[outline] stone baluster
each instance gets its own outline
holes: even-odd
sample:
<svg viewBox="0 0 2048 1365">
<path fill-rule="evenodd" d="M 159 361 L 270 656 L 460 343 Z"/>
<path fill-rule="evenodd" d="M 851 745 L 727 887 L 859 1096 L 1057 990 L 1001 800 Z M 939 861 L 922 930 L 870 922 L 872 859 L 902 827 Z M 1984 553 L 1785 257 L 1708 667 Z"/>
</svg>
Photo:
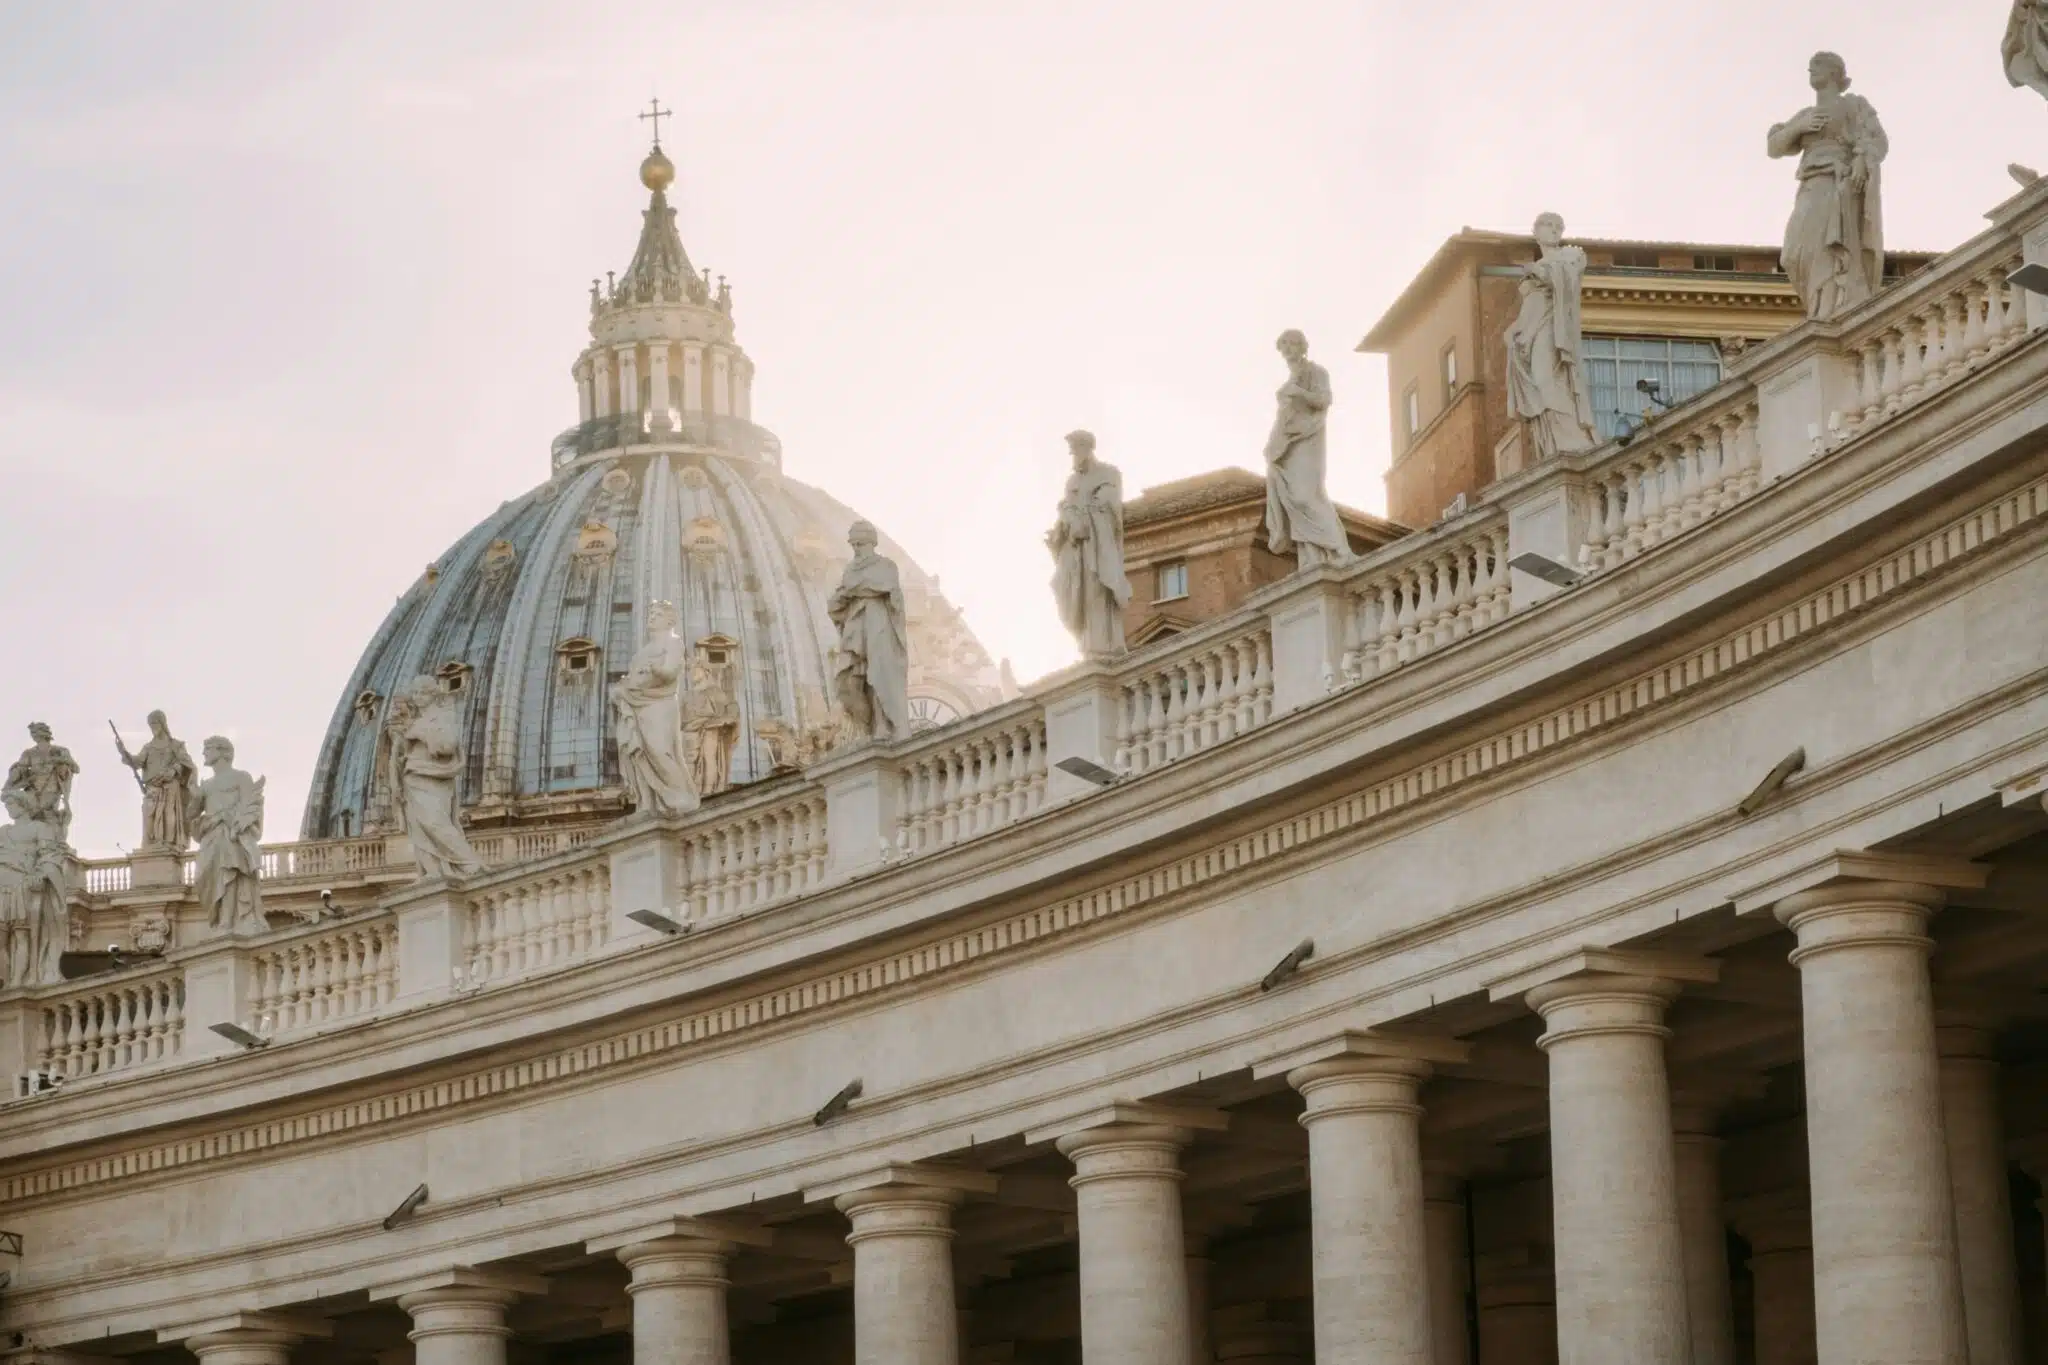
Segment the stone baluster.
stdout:
<svg viewBox="0 0 2048 1365">
<path fill-rule="evenodd" d="M 1968 366 L 1968 343 L 1965 331 L 1964 312 L 1968 287 L 1966 283 L 1941 300 L 1939 306 L 1943 337 L 1943 383 L 1949 382 L 1960 376 Z"/>
<path fill-rule="evenodd" d="M 1857 397 L 1858 407 L 1853 419 L 1859 428 L 1875 420 L 1882 408 L 1882 370 L 1884 350 L 1880 340 L 1875 336 L 1862 342 L 1857 348 L 1859 363 Z"/>
</svg>

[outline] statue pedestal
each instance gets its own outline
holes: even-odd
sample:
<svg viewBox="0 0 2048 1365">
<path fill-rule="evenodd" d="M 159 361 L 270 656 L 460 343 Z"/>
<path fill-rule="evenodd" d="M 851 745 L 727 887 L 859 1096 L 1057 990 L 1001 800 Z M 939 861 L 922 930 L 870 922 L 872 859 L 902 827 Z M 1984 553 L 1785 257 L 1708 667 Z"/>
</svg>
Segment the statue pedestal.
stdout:
<svg viewBox="0 0 2048 1365">
<path fill-rule="evenodd" d="M 251 995 L 254 973 L 247 945 L 236 937 L 216 938 L 184 962 L 184 1056 L 191 1057 L 231 1054 L 244 1050 L 241 1045 L 212 1032 L 212 1024 L 233 1023 L 262 1034 L 264 1022 L 252 1014 Z"/>
<path fill-rule="evenodd" d="M 810 769 L 808 775 L 825 789 L 827 808 L 828 879 L 835 881 L 877 869 L 894 854 L 901 780 L 895 761 L 869 742 Z"/>
<path fill-rule="evenodd" d="M 468 911 L 464 900 L 444 882 L 437 879 L 418 882 L 389 898 L 396 920 L 399 946 L 396 1000 L 402 1007 L 448 996 L 454 988 L 458 972 L 467 969 L 467 953 L 464 942 Z"/>
<path fill-rule="evenodd" d="M 136 852 L 130 856 L 132 886 L 136 888 L 151 887 L 183 887 L 183 855 L 166 848 L 154 848 Z"/>
<path fill-rule="evenodd" d="M 1103 768 L 1113 770 L 1116 756 L 1116 716 L 1122 690 L 1106 664 L 1092 662 L 1079 666 L 1071 681 L 1062 684 L 1057 691 L 1038 695 L 1045 710 L 1047 737 L 1047 801 L 1055 804 L 1101 790 L 1099 786 L 1064 771 L 1057 766 L 1063 758 L 1078 757 Z"/>
</svg>

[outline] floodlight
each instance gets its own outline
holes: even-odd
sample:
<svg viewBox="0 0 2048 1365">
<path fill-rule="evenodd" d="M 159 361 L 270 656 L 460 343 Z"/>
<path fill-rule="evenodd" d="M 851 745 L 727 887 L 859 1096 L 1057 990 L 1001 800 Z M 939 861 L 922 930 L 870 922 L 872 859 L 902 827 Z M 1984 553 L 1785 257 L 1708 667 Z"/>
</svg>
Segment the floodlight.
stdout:
<svg viewBox="0 0 2048 1365">
<path fill-rule="evenodd" d="M 1261 992 L 1268 992 L 1276 988 L 1299 970 L 1302 964 L 1312 956 L 1314 951 L 1314 939 L 1304 939 L 1272 968 L 1260 982 Z"/>
<path fill-rule="evenodd" d="M 2007 283 L 2033 294 L 2048 295 L 2048 265 L 2040 262 L 2026 262 L 2006 276 Z"/>
<path fill-rule="evenodd" d="M 646 927 L 668 935 L 678 935 L 688 932 L 688 926 L 656 910 L 643 908 L 628 913 L 627 918 Z"/>
<path fill-rule="evenodd" d="M 221 1022 L 210 1025 L 211 1031 L 247 1049 L 257 1049 L 269 1046 L 271 1041 L 233 1022 Z"/>
<path fill-rule="evenodd" d="M 1801 747 L 1794 750 L 1779 762 L 1737 807 L 1738 814 L 1745 817 L 1755 814 L 1779 791 L 1790 777 L 1804 768 L 1806 760 L 1805 750 Z"/>
<path fill-rule="evenodd" d="M 1559 561 L 1533 551 L 1526 551 L 1510 560 L 1510 567 L 1521 571 L 1560 588 L 1569 588 L 1579 583 L 1584 577 L 1583 573 Z"/>
<path fill-rule="evenodd" d="M 1060 760 L 1055 766 L 1066 773 L 1101 787 L 1108 787 L 1122 780 L 1122 775 L 1080 756 L 1070 756 Z"/>
<path fill-rule="evenodd" d="M 863 1092 L 863 1082 L 856 1077 L 832 1097 L 813 1115 L 814 1125 L 821 1127 L 845 1113 L 853 1100 L 860 1097 Z"/>
<path fill-rule="evenodd" d="M 421 1183 L 405 1197 L 403 1201 L 388 1215 L 380 1222 L 384 1231 L 392 1230 L 401 1223 L 409 1220 L 428 1199 L 428 1185 Z"/>
</svg>

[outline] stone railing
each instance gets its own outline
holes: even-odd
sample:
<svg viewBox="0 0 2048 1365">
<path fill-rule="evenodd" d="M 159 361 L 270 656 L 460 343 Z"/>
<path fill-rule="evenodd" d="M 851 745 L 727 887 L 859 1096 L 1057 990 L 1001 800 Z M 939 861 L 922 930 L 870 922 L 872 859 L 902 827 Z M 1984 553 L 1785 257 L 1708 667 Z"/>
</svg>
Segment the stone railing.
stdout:
<svg viewBox="0 0 2048 1365">
<path fill-rule="evenodd" d="M 463 893 L 467 909 L 465 982 L 473 988 L 588 958 L 604 948 L 610 933 L 610 880 L 608 863 L 601 858 L 569 865 L 540 869 L 526 876 L 500 878 Z"/>
<path fill-rule="evenodd" d="M 30 1025 L 32 1038 L 28 1069 L 64 1082 L 129 1070 L 177 1058 L 182 1053 L 184 1032 L 184 980 L 181 970 L 163 966 L 140 974 L 60 989 L 53 988 L 31 1003 Z"/>
<path fill-rule="evenodd" d="M 1341 669 L 1346 683 L 1375 678 L 1506 618 L 1510 609 L 1507 518 L 1495 512 L 1474 524 L 1467 518 L 1433 536 L 1396 543 L 1351 570 L 1345 584 L 1353 604 Z"/>
<path fill-rule="evenodd" d="M 901 765 L 901 786 L 896 843 L 898 851 L 911 855 L 933 851 L 1004 827 L 1030 815 L 1045 805 L 1048 772 L 1046 727 L 1043 713 L 1020 715 L 1008 712 L 992 723 L 949 726 L 929 743 L 940 746 L 904 755 Z"/>
<path fill-rule="evenodd" d="M 735 416 L 694 411 L 648 409 L 594 417 L 561 433 L 551 444 L 551 463 L 558 468 L 592 454 L 640 446 L 700 447 L 721 450 L 748 458 L 780 463 L 780 447 L 776 436 L 750 421 Z"/>
<path fill-rule="evenodd" d="M 340 875 L 377 872 L 409 866 L 409 854 L 395 850 L 396 836 L 373 835 L 350 839 L 326 840 L 263 845 L 259 873 L 264 881 L 278 883 L 312 880 Z"/>
<path fill-rule="evenodd" d="M 133 866 L 127 858 L 114 859 L 83 859 L 78 864 L 80 883 L 88 895 L 106 895 L 129 891 L 133 886 Z"/>
<path fill-rule="evenodd" d="M 1760 485 L 1761 455 L 1758 438 L 1759 405 L 1753 389 L 1745 386 L 1712 396 L 1673 423 L 1633 437 L 1588 470 L 1597 495 L 1588 533 L 1577 552 L 1578 568 L 1591 572 L 1612 568 L 1698 524 L 1752 495 Z"/>
<path fill-rule="evenodd" d="M 503 831 L 496 833 L 471 833 L 471 845 L 485 865 L 490 867 L 511 866 L 554 856 L 586 847 L 603 827 L 596 825 L 578 827 Z"/>
<path fill-rule="evenodd" d="M 1854 385 L 1832 438 L 1858 433 L 1894 416 L 1958 380 L 2025 337 L 2028 328 L 2023 294 L 2005 279 L 2020 264 L 2021 253 L 2015 242 L 1988 234 L 1932 266 L 1925 276 L 1880 297 L 1846 320 L 1842 343 L 1856 358 Z"/>
<path fill-rule="evenodd" d="M 825 792 L 811 787 L 783 800 L 723 813 L 687 828 L 679 836 L 680 894 L 684 921 L 693 924 L 753 911 L 805 894 L 825 883 L 828 864 L 827 811 Z"/>
<path fill-rule="evenodd" d="M 396 923 L 389 914 L 376 914 L 262 941 L 250 954 L 249 1016 L 262 1036 L 274 1036 L 376 1013 L 395 999 L 398 976 L 398 936 Z"/>
<path fill-rule="evenodd" d="M 1121 771 L 1140 774 L 1201 751 L 1266 723 L 1273 715 L 1274 686 L 1272 632 L 1265 618 L 1254 618 L 1230 635 L 1205 632 L 1198 640 L 1161 657 L 1148 652 L 1133 662 L 1129 676 L 1121 681 L 1116 718 L 1115 766 Z"/>
</svg>

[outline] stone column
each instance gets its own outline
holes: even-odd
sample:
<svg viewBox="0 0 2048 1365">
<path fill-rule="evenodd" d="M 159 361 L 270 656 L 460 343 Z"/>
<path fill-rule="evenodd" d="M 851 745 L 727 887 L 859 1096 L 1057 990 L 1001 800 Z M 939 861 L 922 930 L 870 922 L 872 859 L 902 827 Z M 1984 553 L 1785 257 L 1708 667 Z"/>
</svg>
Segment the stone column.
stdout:
<svg viewBox="0 0 2048 1365">
<path fill-rule="evenodd" d="M 616 348 L 619 401 L 619 412 L 624 413 L 640 412 L 637 358 L 636 348 L 629 344 Z"/>
<path fill-rule="evenodd" d="M 669 378 L 669 344 L 665 341 L 649 342 L 650 400 L 648 406 L 654 417 L 654 430 L 664 432 L 671 429 L 669 414 L 671 408 Z"/>
<path fill-rule="evenodd" d="M 1818 1354 L 1826 1363 L 1964 1365 L 1967 1353 L 1927 959 L 1931 942 L 1924 930 L 1943 893 L 1929 885 L 1857 880 L 1793 894 L 1776 903 L 1775 913 L 1798 937 L 1790 960 L 1800 969 Z"/>
<path fill-rule="evenodd" d="M 682 376 L 683 398 L 683 408 L 686 413 L 697 413 L 703 410 L 703 361 L 704 349 L 701 343 L 684 342 L 681 347 L 683 362 Z"/>
<path fill-rule="evenodd" d="M 726 1300 L 728 1262 L 740 1244 L 766 1246 L 773 1240 L 767 1232 L 752 1227 L 672 1217 L 585 1242 L 590 1253 L 614 1252 L 629 1271 L 630 1324 L 635 1365 L 729 1365 L 731 1352 Z"/>
<path fill-rule="evenodd" d="M 1683 1246 L 1678 1211 L 1670 1093 L 1664 1058 L 1664 1013 L 1684 981 L 1713 980 L 1719 969 L 1710 961 L 1655 954 L 1588 949 L 1494 986 L 1494 994 L 1520 993 L 1546 1022 L 1539 1044 L 1548 1054 L 1550 1138 L 1559 1358 L 1568 1365 L 1612 1361 L 1638 1365 L 1686 1365 L 1691 1356 Z"/>
<path fill-rule="evenodd" d="M 506 1365 L 507 1343 L 512 1333 L 505 1320 L 508 1309 L 523 1295 L 545 1295 L 548 1285 L 542 1278 L 499 1271 L 457 1267 L 370 1289 L 372 1301 L 393 1300 L 412 1317 L 413 1327 L 407 1337 L 415 1346 L 415 1365 Z"/>
<path fill-rule="evenodd" d="M 1055 1137 L 1058 1149 L 1073 1161 L 1079 1241 L 1079 1287 L 1083 1354 L 1090 1365 L 1175 1365 L 1191 1359 L 1185 1237 L 1181 1206 L 1179 1153 L 1192 1140 L 1194 1127 L 1218 1128 L 1228 1122 L 1222 1115 L 1122 1103 L 1028 1138 Z"/>
<path fill-rule="evenodd" d="M 1559 1358 L 1554 1273 L 1546 1247 L 1520 1246 L 1475 1256 L 1475 1264 L 1481 1365 L 1555 1365 Z"/>
<path fill-rule="evenodd" d="M 1954 1209 L 1958 1259 L 1970 1365 L 2020 1365 L 2024 1358 L 2008 1172 L 1998 1088 L 1999 1072 L 1993 1031 L 1983 1021 L 1944 1017 L 1937 1021 L 1937 1050 L 1944 1134 Z"/>
<path fill-rule="evenodd" d="M 992 1193 L 996 1179 L 978 1172 L 911 1165 L 887 1166 L 806 1194 L 811 1199 L 829 1198 L 850 1220 L 847 1242 L 854 1250 L 855 1365 L 960 1365 L 960 1336 L 953 1253 L 952 1211 L 971 1192 Z"/>
<path fill-rule="evenodd" d="M 1315 1356 L 1319 1365 L 1432 1365 L 1432 1321 L 1419 1125 L 1419 1088 L 1435 1060 L 1462 1061 L 1466 1048 L 1452 1041 L 1394 1039 L 1353 1031 L 1322 1042 L 1275 1062 L 1255 1067 L 1255 1075 L 1286 1066 L 1287 1081 L 1305 1098 L 1301 1122 L 1309 1135 Z"/>
<path fill-rule="evenodd" d="M 1470 1365 L 1470 1338 L 1467 1303 L 1470 1281 L 1466 1188 L 1463 1173 L 1455 1168 L 1427 1161 L 1423 1162 L 1424 1218 L 1433 1365 Z"/>
<path fill-rule="evenodd" d="M 1813 1259 L 1807 1202 L 1802 1191 L 1744 1200 L 1731 1211 L 1735 1228 L 1749 1244 L 1755 1365 L 1816 1365 L 1818 1358 L 1814 1304 Z"/>
<path fill-rule="evenodd" d="M 1715 1132 L 1724 1095 L 1686 1086 L 1674 1094 L 1673 1129 L 1676 1188 L 1685 1273 L 1693 1365 L 1734 1365 L 1735 1351 L 1728 1259 L 1727 1224 L 1723 1207 L 1720 1162 L 1722 1142 Z"/>
<path fill-rule="evenodd" d="M 1216 1359 L 1210 1327 L 1211 1304 L 1210 1281 L 1213 1263 L 1207 1253 L 1207 1237 L 1196 1229 L 1188 1228 L 1184 1230 L 1186 1244 L 1185 1267 L 1189 1309 L 1188 1319 L 1189 1359 L 1192 1365 L 1213 1365 Z"/>
<path fill-rule="evenodd" d="M 181 1342 L 204 1365 L 289 1365 L 292 1348 L 305 1340 L 332 1336 L 332 1327 L 328 1321 L 259 1312 L 239 1312 L 157 1333 L 159 1342 Z"/>
</svg>

